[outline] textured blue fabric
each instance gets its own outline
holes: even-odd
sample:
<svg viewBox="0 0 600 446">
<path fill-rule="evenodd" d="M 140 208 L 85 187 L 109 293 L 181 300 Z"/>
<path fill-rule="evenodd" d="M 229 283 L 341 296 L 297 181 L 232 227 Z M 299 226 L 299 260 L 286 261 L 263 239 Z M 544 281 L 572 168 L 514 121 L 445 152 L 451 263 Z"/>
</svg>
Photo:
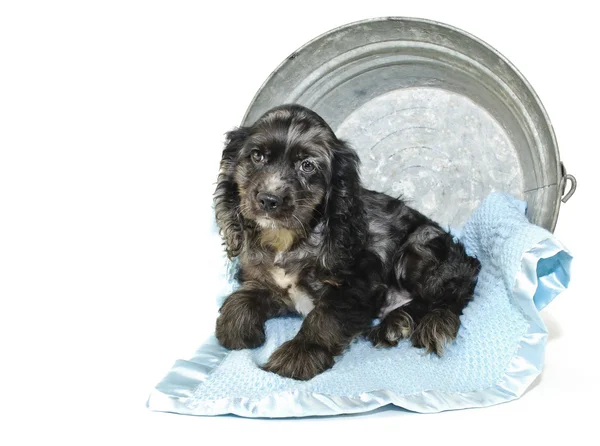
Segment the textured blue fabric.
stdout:
<svg viewBox="0 0 600 446">
<path fill-rule="evenodd" d="M 377 349 L 365 340 L 356 340 L 337 361 L 333 368 L 307 382 L 296 381 L 263 371 L 259 367 L 280 344 L 294 336 L 302 322 L 300 318 L 288 317 L 268 321 L 266 326 L 267 342 L 258 349 L 229 352 L 217 344 L 214 338 L 207 341 L 190 361 L 179 361 L 151 394 L 148 405 L 151 409 L 199 415 L 233 413 L 245 416 L 266 417 L 304 416 L 366 411 L 390 403 L 416 411 L 427 412 L 494 404 L 519 397 L 541 371 L 547 332 L 538 312 L 568 285 L 571 255 L 549 232 L 528 222 L 525 216 L 525 203 L 505 194 L 495 193 L 485 199 L 462 228 L 453 233 L 465 244 L 467 251 L 481 260 L 482 268 L 473 301 L 464 309 L 457 339 L 447 349 L 443 357 L 428 355 L 404 341 L 394 348 Z M 234 289 L 233 266 L 225 275 L 225 289 Z"/>
</svg>

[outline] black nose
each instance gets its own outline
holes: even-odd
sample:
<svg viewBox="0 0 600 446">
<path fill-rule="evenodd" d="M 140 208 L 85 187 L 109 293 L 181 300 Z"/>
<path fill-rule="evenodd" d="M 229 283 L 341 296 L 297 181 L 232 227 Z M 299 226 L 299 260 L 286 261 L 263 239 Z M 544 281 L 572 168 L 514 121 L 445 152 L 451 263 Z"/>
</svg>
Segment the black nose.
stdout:
<svg viewBox="0 0 600 446">
<path fill-rule="evenodd" d="M 257 193 L 257 198 L 266 212 L 269 212 L 273 211 L 282 204 L 282 198 L 276 195 L 263 192 Z"/>
</svg>

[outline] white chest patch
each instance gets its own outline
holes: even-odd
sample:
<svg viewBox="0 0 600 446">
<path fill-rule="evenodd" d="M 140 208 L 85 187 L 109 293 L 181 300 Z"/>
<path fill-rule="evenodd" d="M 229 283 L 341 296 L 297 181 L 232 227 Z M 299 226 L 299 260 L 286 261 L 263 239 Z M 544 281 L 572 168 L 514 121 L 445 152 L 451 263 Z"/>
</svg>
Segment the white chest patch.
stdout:
<svg viewBox="0 0 600 446">
<path fill-rule="evenodd" d="M 304 316 L 308 315 L 314 308 L 314 305 L 309 295 L 300 289 L 294 286 L 288 292 L 290 297 L 294 303 L 295 308 L 297 312 Z"/>
<path fill-rule="evenodd" d="M 296 284 L 297 280 L 297 276 L 292 274 L 287 274 L 283 268 L 277 267 L 271 268 L 271 274 L 275 282 L 279 287 L 284 289 L 288 289 Z"/>
<path fill-rule="evenodd" d="M 288 291 L 288 295 L 292 302 L 296 311 L 305 316 L 315 308 L 311 298 L 308 293 L 307 293 L 297 286 L 297 276 L 293 274 L 286 274 L 285 270 L 279 267 L 275 267 L 271 270 L 271 274 L 275 282 L 279 287 Z"/>
</svg>

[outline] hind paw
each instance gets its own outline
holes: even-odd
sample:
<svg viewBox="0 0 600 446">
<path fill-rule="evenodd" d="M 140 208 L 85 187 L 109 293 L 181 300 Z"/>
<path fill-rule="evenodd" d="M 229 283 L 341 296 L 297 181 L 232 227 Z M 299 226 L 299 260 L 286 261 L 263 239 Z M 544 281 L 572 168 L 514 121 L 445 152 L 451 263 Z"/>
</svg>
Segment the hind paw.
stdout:
<svg viewBox="0 0 600 446">
<path fill-rule="evenodd" d="M 413 331 L 414 325 L 412 317 L 409 314 L 402 310 L 397 309 L 386 316 L 380 324 L 372 328 L 370 332 L 367 334 L 367 338 L 375 347 L 393 347 L 397 345 L 401 339 L 405 339 L 410 337 Z"/>
<path fill-rule="evenodd" d="M 414 347 L 426 349 L 426 353 L 434 353 L 439 356 L 442 356 L 446 346 L 456 338 L 460 324 L 458 316 L 449 310 L 434 310 L 423 317 L 417 326 L 411 337 L 411 340 Z"/>
</svg>

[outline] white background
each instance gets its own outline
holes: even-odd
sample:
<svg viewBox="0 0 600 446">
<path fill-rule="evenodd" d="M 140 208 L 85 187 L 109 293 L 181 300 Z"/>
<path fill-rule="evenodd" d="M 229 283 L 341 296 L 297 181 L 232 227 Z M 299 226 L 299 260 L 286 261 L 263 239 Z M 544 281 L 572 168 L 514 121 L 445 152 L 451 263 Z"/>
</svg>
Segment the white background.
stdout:
<svg viewBox="0 0 600 446">
<path fill-rule="evenodd" d="M 553 444 L 555 440 L 579 445 L 598 444 L 598 278 L 597 194 L 600 179 L 598 129 L 599 80 L 598 63 L 599 25 L 593 2 L 461 1 L 392 1 L 334 2 L 301 0 L 272 2 L 157 2 L 153 1 L 51 2 L 1 2 L 0 12 L 0 404 L 1 444 L 227 444 L 372 443 L 413 444 Z M 545 370 L 535 386 L 518 401 L 489 408 L 425 415 L 386 410 L 367 415 L 305 420 L 251 420 L 232 417 L 202 418 L 148 412 L 145 407 L 146 396 L 177 358 L 189 356 L 212 330 L 216 311 L 211 285 L 218 266 L 202 241 L 211 228 L 211 199 L 224 132 L 239 123 L 256 90 L 275 67 L 303 43 L 334 27 L 361 19 L 389 15 L 422 17 L 452 24 L 482 38 L 508 57 L 532 83 L 551 117 L 566 166 L 579 179 L 579 189 L 570 202 L 562 207 L 556 234 L 574 253 L 572 286 L 542 313 L 550 331 Z"/>
</svg>

